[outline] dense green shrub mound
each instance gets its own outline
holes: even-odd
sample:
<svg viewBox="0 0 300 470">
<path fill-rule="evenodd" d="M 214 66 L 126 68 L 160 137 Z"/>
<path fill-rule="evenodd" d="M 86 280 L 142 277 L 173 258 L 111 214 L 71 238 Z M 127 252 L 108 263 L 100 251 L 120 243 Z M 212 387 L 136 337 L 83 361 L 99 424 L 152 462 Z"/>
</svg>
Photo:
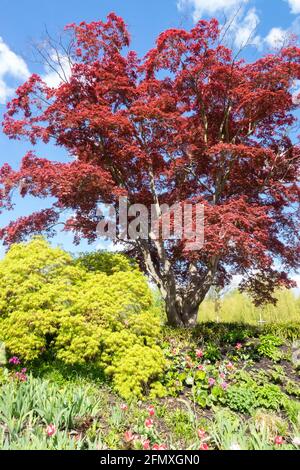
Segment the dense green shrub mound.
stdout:
<svg viewBox="0 0 300 470">
<path fill-rule="evenodd" d="M 62 360 L 65 364 L 83 364 L 89 360 L 104 368 L 106 374 L 111 376 L 115 387 L 121 395 L 129 399 L 132 395 L 141 396 L 146 386 L 155 381 L 163 371 L 165 363 L 162 352 L 158 345 L 160 333 L 160 320 L 153 307 L 151 292 L 143 275 L 125 256 L 102 253 L 83 256 L 74 261 L 70 255 L 58 248 L 52 248 L 43 238 L 34 238 L 30 243 L 14 245 L 0 263 L 0 339 L 4 342 L 9 353 L 17 355 L 26 361 L 31 361 L 46 355 Z"/>
</svg>

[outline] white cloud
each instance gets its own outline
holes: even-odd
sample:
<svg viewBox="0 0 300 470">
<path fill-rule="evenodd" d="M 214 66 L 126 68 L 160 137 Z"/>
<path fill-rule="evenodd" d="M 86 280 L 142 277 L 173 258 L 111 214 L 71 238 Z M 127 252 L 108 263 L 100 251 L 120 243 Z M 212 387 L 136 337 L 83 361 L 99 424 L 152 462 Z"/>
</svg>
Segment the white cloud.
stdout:
<svg viewBox="0 0 300 470">
<path fill-rule="evenodd" d="M 298 16 L 286 30 L 280 27 L 274 27 L 270 30 L 268 34 L 264 39 L 265 44 L 272 49 L 278 49 L 284 46 L 289 43 L 290 38 L 294 36 L 299 36 L 300 30 L 300 16 Z"/>
<path fill-rule="evenodd" d="M 296 14 L 300 13 L 300 0 L 286 0 L 288 3 L 291 9 L 291 13 Z"/>
<path fill-rule="evenodd" d="M 194 21 L 198 21 L 203 15 L 212 16 L 220 16 L 223 12 L 227 17 L 229 28 L 227 32 L 229 37 L 231 37 L 236 47 L 240 48 L 249 44 L 256 46 L 259 50 L 262 46 L 263 40 L 260 36 L 255 35 L 255 31 L 260 21 L 256 8 L 251 8 L 245 12 L 246 3 L 247 5 L 250 0 L 178 0 L 177 3 L 179 10 L 186 10 L 191 9 Z"/>
<path fill-rule="evenodd" d="M 287 38 L 288 33 L 287 32 L 287 31 L 279 27 L 273 27 L 268 34 L 265 39 L 266 44 L 270 47 L 274 49 L 282 46 Z"/>
<path fill-rule="evenodd" d="M 67 81 L 71 75 L 71 68 L 70 63 L 67 57 L 61 55 L 60 54 L 58 58 L 57 55 L 54 51 L 50 56 L 51 64 L 45 64 L 45 75 L 42 76 L 43 81 L 50 87 L 57 88 L 63 81 Z"/>
<path fill-rule="evenodd" d="M 223 12 L 225 13 L 232 12 L 239 9 L 241 5 L 249 2 L 249 0 L 178 0 L 177 5 L 180 10 L 184 10 L 192 7 L 193 13 L 193 17 L 195 21 L 199 20 L 203 15 L 213 15 L 217 13 Z"/>
<path fill-rule="evenodd" d="M 7 78 L 11 77 L 18 80 L 26 80 L 30 74 L 27 66 L 24 60 L 10 49 L 8 45 L 7 45 L 0 36 L 0 104 L 4 104 L 7 100 L 14 92 L 14 88 L 8 85 Z"/>
<path fill-rule="evenodd" d="M 255 34 L 256 29 L 260 22 L 259 17 L 255 8 L 252 8 L 246 13 L 244 17 L 238 18 L 234 27 L 235 37 L 235 45 L 240 48 L 245 46 L 248 44 L 254 45 L 258 48 L 260 48 L 262 44 L 262 40 L 260 36 L 256 35 Z"/>
<path fill-rule="evenodd" d="M 298 105 L 300 105 L 300 80 L 295 80 L 293 86 L 291 90 L 292 94 L 292 96 L 293 104 Z M 299 282 L 300 280 L 300 274 L 299 276 Z M 299 286 L 300 288 L 300 283 Z"/>
</svg>

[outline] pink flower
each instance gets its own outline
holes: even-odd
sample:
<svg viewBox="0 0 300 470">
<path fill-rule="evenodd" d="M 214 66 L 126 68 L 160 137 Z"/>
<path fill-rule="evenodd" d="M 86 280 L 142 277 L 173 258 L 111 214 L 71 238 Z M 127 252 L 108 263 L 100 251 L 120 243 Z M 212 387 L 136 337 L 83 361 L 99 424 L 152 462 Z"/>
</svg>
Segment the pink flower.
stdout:
<svg viewBox="0 0 300 470">
<path fill-rule="evenodd" d="M 227 376 L 223 373 L 220 373 L 220 377 L 221 379 L 225 379 L 226 377 Z"/>
<path fill-rule="evenodd" d="M 199 429 L 198 432 L 198 436 L 200 440 L 203 440 L 206 436 L 206 431 L 203 429 Z"/>
<path fill-rule="evenodd" d="M 216 381 L 214 380 L 216 379 L 210 378 L 208 380 L 209 387 L 210 385 L 211 387 L 215 385 Z"/>
<path fill-rule="evenodd" d="M 21 363 L 19 358 L 16 356 L 14 356 L 9 359 L 9 364 L 15 365 L 19 365 Z"/>
<path fill-rule="evenodd" d="M 127 430 L 124 434 L 124 440 L 129 443 L 130 441 L 131 443 L 134 439 L 134 436 L 130 430 L 128 432 Z"/>
<path fill-rule="evenodd" d="M 241 343 L 238 343 L 235 347 L 237 351 L 241 350 L 243 346 Z"/>
<path fill-rule="evenodd" d="M 47 426 L 46 431 L 48 437 L 51 437 L 55 435 L 57 431 L 56 427 L 52 424 L 51 424 Z"/>
<path fill-rule="evenodd" d="M 234 370 L 234 366 L 230 361 L 227 365 L 226 363 L 226 368 L 231 371 Z"/>
<path fill-rule="evenodd" d="M 198 368 L 198 370 L 203 371 L 205 370 L 203 365 L 199 365 Z"/>
<path fill-rule="evenodd" d="M 281 436 L 276 436 L 274 441 L 275 445 L 281 446 L 282 444 L 283 446 L 284 440 L 285 439 Z"/>
<path fill-rule="evenodd" d="M 21 382 L 26 382 L 27 380 L 27 375 L 21 371 L 22 372 L 15 372 L 14 376 L 16 380 L 20 381 Z M 22 369 L 25 370 L 26 372 L 26 369 Z"/>
<path fill-rule="evenodd" d="M 154 416 L 155 414 L 155 410 L 154 405 L 153 407 L 152 405 L 148 407 L 148 410 L 149 416 Z"/>
<path fill-rule="evenodd" d="M 160 444 L 158 450 L 167 450 L 167 446 L 164 444 Z"/>
<path fill-rule="evenodd" d="M 157 443 L 153 445 L 152 450 L 167 450 L 167 446 L 166 446 L 163 444 L 157 444 Z"/>
<path fill-rule="evenodd" d="M 221 388 L 226 391 L 227 390 L 229 385 L 227 384 L 229 383 L 224 382 L 221 384 Z"/>
<path fill-rule="evenodd" d="M 149 429 L 153 427 L 154 423 L 154 421 L 150 418 L 149 418 L 145 420 L 145 427 Z"/>
<path fill-rule="evenodd" d="M 126 404 L 122 404 L 121 403 L 120 408 L 122 411 L 127 411 L 128 410 L 128 406 Z"/>
<path fill-rule="evenodd" d="M 175 355 L 177 355 L 177 349 L 175 348 L 172 349 L 172 354 Z"/>
<path fill-rule="evenodd" d="M 209 448 L 208 444 L 205 443 L 201 444 L 201 445 L 199 449 L 203 451 L 208 451 L 209 449 Z"/>
<path fill-rule="evenodd" d="M 142 445 L 144 450 L 150 450 L 150 441 L 148 440 L 144 440 L 142 443 Z"/>
<path fill-rule="evenodd" d="M 197 351 L 196 349 L 196 357 L 200 359 L 201 358 L 202 358 L 204 354 L 202 350 L 198 349 Z"/>
</svg>

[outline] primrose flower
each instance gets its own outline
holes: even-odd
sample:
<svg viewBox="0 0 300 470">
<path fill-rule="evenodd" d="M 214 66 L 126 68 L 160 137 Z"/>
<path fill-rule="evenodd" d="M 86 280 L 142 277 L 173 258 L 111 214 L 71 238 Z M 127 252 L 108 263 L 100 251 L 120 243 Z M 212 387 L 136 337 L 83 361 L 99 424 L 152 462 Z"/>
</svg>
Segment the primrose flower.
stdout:
<svg viewBox="0 0 300 470">
<path fill-rule="evenodd" d="M 283 446 L 284 440 L 285 439 L 281 436 L 276 436 L 274 441 L 275 445 L 281 446 L 282 444 Z"/>
<path fill-rule="evenodd" d="M 128 406 L 126 404 L 122 404 L 121 403 L 120 408 L 122 411 L 127 411 L 128 410 Z"/>
<path fill-rule="evenodd" d="M 227 365 L 226 363 L 226 368 L 230 371 L 234 370 L 234 366 L 230 361 Z"/>
<path fill-rule="evenodd" d="M 145 420 L 145 427 L 149 429 L 153 427 L 154 423 L 154 421 L 150 418 L 149 418 Z"/>
<path fill-rule="evenodd" d="M 214 378 L 209 378 L 208 381 L 209 386 L 213 387 L 214 386 L 216 382 Z"/>
<path fill-rule="evenodd" d="M 201 358 L 205 355 L 204 354 L 202 350 L 198 349 L 196 351 L 196 357 L 200 359 Z"/>
<path fill-rule="evenodd" d="M 235 347 L 236 350 L 238 351 L 242 349 L 243 345 L 240 343 L 238 343 Z"/>
<path fill-rule="evenodd" d="M 15 365 L 19 365 L 21 363 L 20 359 L 16 356 L 14 356 L 9 359 L 9 364 Z"/>
<path fill-rule="evenodd" d="M 208 451 L 209 449 L 209 448 L 208 444 L 204 443 L 202 443 L 199 449 L 200 450 L 204 451 Z"/>
<path fill-rule="evenodd" d="M 51 424 L 47 426 L 46 431 L 48 437 L 51 437 L 55 435 L 57 431 L 56 427 L 52 424 Z"/>
<path fill-rule="evenodd" d="M 225 392 L 228 388 L 228 383 L 224 382 L 221 384 L 221 387 Z"/>
<path fill-rule="evenodd" d="M 202 371 L 206 370 L 205 369 L 203 365 L 199 365 L 198 368 L 198 370 Z"/>
</svg>

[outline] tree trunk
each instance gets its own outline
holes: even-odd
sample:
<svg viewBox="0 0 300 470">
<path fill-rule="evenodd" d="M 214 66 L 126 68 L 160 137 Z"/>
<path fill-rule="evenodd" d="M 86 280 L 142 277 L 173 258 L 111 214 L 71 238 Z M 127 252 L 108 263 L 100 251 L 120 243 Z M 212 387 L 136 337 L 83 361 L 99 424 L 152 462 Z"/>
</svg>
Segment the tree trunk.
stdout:
<svg viewBox="0 0 300 470">
<path fill-rule="evenodd" d="M 166 312 L 169 326 L 178 327 L 192 328 L 196 326 L 198 317 L 199 306 L 187 309 L 184 310 L 174 303 L 166 302 Z"/>
<path fill-rule="evenodd" d="M 176 291 L 176 289 L 169 289 L 164 290 L 167 292 L 165 299 L 165 305 L 168 322 L 169 326 L 178 327 L 192 328 L 196 326 L 197 322 L 200 303 L 197 302 L 195 305 L 195 299 L 190 299 L 190 302 L 183 302 L 182 298 Z"/>
<path fill-rule="evenodd" d="M 197 287 L 193 285 L 193 289 L 186 290 L 186 292 L 179 292 L 174 283 L 165 285 L 161 290 L 165 303 L 165 307 L 169 326 L 191 328 L 196 327 L 198 318 L 199 308 L 201 304 L 204 300 L 210 288 L 211 284 L 209 283 L 204 283 Z"/>
</svg>

